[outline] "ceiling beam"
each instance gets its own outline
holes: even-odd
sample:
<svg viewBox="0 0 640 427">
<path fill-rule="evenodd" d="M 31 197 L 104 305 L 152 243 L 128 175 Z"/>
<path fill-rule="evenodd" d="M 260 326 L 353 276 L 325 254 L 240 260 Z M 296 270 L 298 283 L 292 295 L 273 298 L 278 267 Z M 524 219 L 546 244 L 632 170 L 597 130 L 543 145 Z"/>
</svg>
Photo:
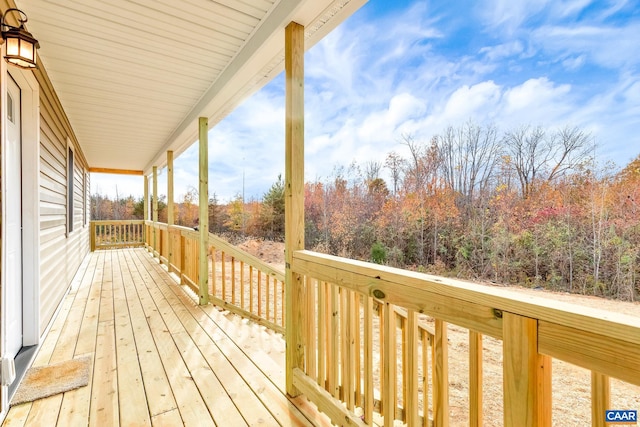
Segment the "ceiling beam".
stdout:
<svg viewBox="0 0 640 427">
<path fill-rule="evenodd" d="M 131 175 L 142 176 L 144 171 L 140 170 L 134 170 L 118 169 L 104 168 L 94 167 L 90 167 L 89 170 L 90 173 L 99 173 L 112 174 Z"/>
</svg>

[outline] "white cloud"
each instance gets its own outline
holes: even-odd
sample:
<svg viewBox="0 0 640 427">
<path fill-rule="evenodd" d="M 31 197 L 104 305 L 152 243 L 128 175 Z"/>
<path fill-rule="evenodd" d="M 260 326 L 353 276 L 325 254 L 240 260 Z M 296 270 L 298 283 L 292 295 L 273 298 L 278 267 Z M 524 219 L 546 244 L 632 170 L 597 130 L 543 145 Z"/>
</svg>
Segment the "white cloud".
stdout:
<svg viewBox="0 0 640 427">
<path fill-rule="evenodd" d="M 586 55 L 583 54 L 581 55 L 569 57 L 566 59 L 562 61 L 563 66 L 569 71 L 574 71 L 578 69 L 584 65 L 586 61 Z"/>
<path fill-rule="evenodd" d="M 549 0 L 536 0 L 524 1 L 502 0 L 494 0 L 486 2 L 481 2 L 476 5 L 480 16 L 489 27 L 503 32 L 507 34 L 511 34 L 517 30 L 525 20 L 543 10 L 549 2 Z"/>
<path fill-rule="evenodd" d="M 543 26 L 532 33 L 533 40 L 545 51 L 552 55 L 559 55 L 562 59 L 578 54 L 600 66 L 611 69 L 618 69 L 622 67 L 637 66 L 640 62 L 640 45 L 637 38 L 640 33 L 640 22 L 621 27 L 610 27 L 599 25 Z"/>
<path fill-rule="evenodd" d="M 549 111 L 550 105 L 560 98 L 566 96 L 570 90 L 570 85 L 564 85 L 556 86 L 546 78 L 529 79 L 521 85 L 508 90 L 505 94 L 505 112 L 512 113 L 525 110 L 530 113 Z"/>
<path fill-rule="evenodd" d="M 471 86 L 465 85 L 456 90 L 448 100 L 444 109 L 443 119 L 450 122 L 454 122 L 463 121 L 481 111 L 493 110 L 495 106 L 500 100 L 500 88 L 492 81 L 487 81 Z"/>
<path fill-rule="evenodd" d="M 388 140 L 392 138 L 400 126 L 410 119 L 418 117 L 424 113 L 425 109 L 424 103 L 410 94 L 405 93 L 393 96 L 389 102 L 388 108 L 384 110 L 375 111 L 368 115 L 362 122 L 357 134 L 360 140 L 371 141 Z"/>
<path fill-rule="evenodd" d="M 491 61 L 501 60 L 502 59 L 517 55 L 523 52 L 524 48 L 522 44 L 518 39 L 513 41 L 493 46 L 487 46 L 480 49 L 479 53 L 484 54 L 487 59 Z"/>
</svg>

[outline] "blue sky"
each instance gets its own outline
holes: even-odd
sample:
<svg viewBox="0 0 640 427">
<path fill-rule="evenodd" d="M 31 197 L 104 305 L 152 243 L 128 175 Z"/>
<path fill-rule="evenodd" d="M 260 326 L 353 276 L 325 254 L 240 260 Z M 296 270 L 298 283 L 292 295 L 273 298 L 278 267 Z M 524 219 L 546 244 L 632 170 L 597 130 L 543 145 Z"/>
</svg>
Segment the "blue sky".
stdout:
<svg viewBox="0 0 640 427">
<path fill-rule="evenodd" d="M 326 181 L 337 165 L 383 161 L 391 150 L 405 155 L 401 135 L 411 135 L 416 141 L 426 141 L 449 125 L 457 126 L 470 119 L 479 124 L 493 123 L 502 131 L 528 124 L 553 129 L 569 125 L 589 131 L 597 147 L 598 160 L 623 166 L 640 153 L 640 6 L 636 1 L 540 0 L 441 1 L 371 0 L 305 55 L 305 179 Z M 260 198 L 284 170 L 284 79 L 281 75 L 249 99 L 210 132 L 210 193 L 224 203 L 241 193 L 244 185 L 246 198 Z M 191 187 L 198 187 L 196 144 L 175 160 L 176 201 Z M 113 183 L 118 185 L 120 195 L 142 195 L 142 178 L 93 175 L 91 191 L 114 196 Z M 159 192 L 166 195 L 166 170 L 160 171 Z"/>
</svg>

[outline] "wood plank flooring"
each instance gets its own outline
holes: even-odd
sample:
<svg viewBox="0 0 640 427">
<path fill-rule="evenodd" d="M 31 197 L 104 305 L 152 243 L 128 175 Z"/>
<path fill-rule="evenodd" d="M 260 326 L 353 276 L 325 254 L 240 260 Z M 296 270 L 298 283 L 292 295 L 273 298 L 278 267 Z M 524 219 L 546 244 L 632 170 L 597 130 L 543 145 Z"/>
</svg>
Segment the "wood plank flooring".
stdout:
<svg viewBox="0 0 640 427">
<path fill-rule="evenodd" d="M 204 426 L 294 426 L 331 425 L 330 421 L 303 397 L 288 399 L 285 393 L 285 346 L 282 336 L 210 305 L 203 307 L 158 264 L 144 248 L 100 251 L 89 254 L 79 271 L 34 361 L 34 367 L 87 355 L 93 356 L 93 369 L 88 386 L 44 399 L 12 407 L 2 426 Z"/>
</svg>

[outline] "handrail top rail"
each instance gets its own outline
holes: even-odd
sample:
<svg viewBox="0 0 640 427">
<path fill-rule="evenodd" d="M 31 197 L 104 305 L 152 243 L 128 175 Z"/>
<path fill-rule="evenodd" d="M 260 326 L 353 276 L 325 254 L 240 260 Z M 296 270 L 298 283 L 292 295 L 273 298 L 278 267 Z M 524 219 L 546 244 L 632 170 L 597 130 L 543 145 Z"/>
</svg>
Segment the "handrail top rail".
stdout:
<svg viewBox="0 0 640 427">
<path fill-rule="evenodd" d="M 143 220 L 92 220 L 91 219 L 90 224 L 99 225 L 119 225 L 128 224 L 141 225 L 145 223 L 145 221 Z"/>
<path fill-rule="evenodd" d="M 300 250 L 293 254 L 294 261 L 298 260 L 321 264 L 346 272 L 337 278 L 336 285 L 354 288 L 346 283 L 341 283 L 342 278 L 348 280 L 354 274 L 365 276 L 370 282 L 365 286 L 372 297 L 377 285 L 388 284 L 410 288 L 423 288 L 427 283 L 429 292 L 468 302 L 492 307 L 496 309 L 528 317 L 568 326 L 585 331 L 605 332 L 623 341 L 640 344 L 640 317 L 605 310 L 532 295 L 527 295 L 510 290 L 412 271 L 305 250 Z M 361 285 L 358 290 L 363 290 Z"/>
<path fill-rule="evenodd" d="M 258 258 L 248 253 L 237 248 L 233 245 L 215 234 L 209 232 L 208 237 L 208 244 L 227 253 L 255 266 L 279 281 L 284 282 L 285 278 L 284 272 L 275 268 Z M 174 230 L 178 230 L 183 236 L 198 240 L 200 237 L 199 232 L 189 227 L 174 225 L 169 225 L 165 223 L 157 222 L 156 225 L 162 229 Z M 146 220 L 146 225 L 153 226 L 153 221 Z"/>
</svg>

